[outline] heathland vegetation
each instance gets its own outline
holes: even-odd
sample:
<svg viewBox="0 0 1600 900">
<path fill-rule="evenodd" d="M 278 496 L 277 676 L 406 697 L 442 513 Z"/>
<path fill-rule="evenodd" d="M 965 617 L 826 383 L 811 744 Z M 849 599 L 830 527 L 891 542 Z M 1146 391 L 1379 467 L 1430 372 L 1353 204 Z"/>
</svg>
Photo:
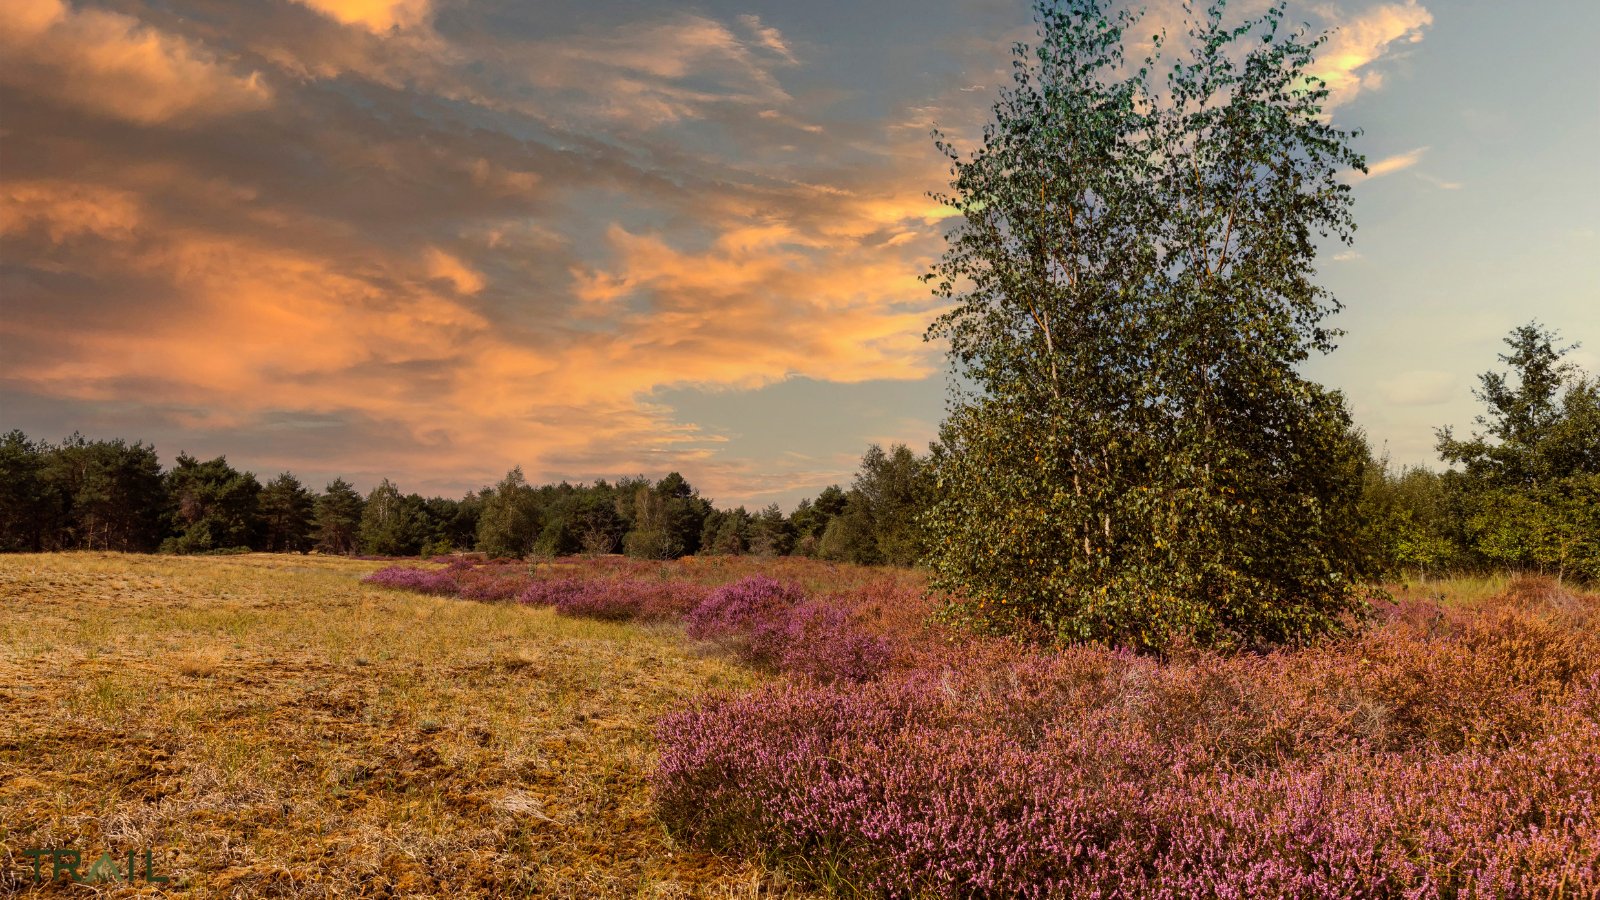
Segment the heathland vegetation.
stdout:
<svg viewBox="0 0 1600 900">
<path fill-rule="evenodd" d="M 1477 394 L 1485 410 L 1470 438 L 1442 425 L 1436 447 L 1448 470 L 1392 469 L 1370 449 L 1339 394 L 1305 379 L 1299 364 L 1333 348 L 1336 300 L 1314 282 L 1315 233 L 1349 240 L 1351 191 L 1341 173 L 1365 163 L 1323 113 L 1327 87 L 1307 73 L 1321 40 L 1283 30 L 1284 8 L 1226 27 L 1220 4 L 1192 17 L 1177 60 L 1123 58 L 1134 16 L 1108 14 L 1098 0 L 1041 4 L 1038 45 L 1017 48 L 1015 79 L 971 156 L 952 149 L 951 245 L 928 279 L 950 310 L 933 325 L 965 386 L 929 453 L 871 447 L 850 489 L 831 486 L 793 511 L 718 509 L 680 476 L 531 486 L 520 470 L 459 500 L 406 494 L 386 479 L 363 495 L 341 479 L 316 494 L 287 472 L 265 484 L 227 463 L 181 455 L 169 470 L 143 442 L 0 438 L 0 549 L 165 551 L 171 556 L 14 556 L 1 559 L 0 666 L 28 702 L 9 705 L 0 842 L 169 840 L 186 848 L 179 874 L 208 893 L 656 895 L 706 893 L 740 859 L 751 895 L 803 890 L 894 897 L 1571 898 L 1600 896 L 1600 382 L 1573 366 L 1559 334 L 1534 323 L 1515 329 Z M 338 556 L 425 557 L 383 567 Z M 72 771 L 106 772 L 107 783 L 73 783 Z"/>
<path fill-rule="evenodd" d="M 1230 655 L 1186 646 L 1160 659 L 1097 646 L 1052 649 L 969 632 L 934 616 L 941 603 L 919 570 L 730 555 L 655 562 L 612 556 L 529 562 L 384 563 L 343 558 L 256 554 L 206 557 L 84 553 L 0 556 L 0 681 L 7 696 L 0 756 L 0 890 L 28 889 L 27 848 L 152 849 L 168 893 L 193 896 L 778 897 L 819 889 L 846 896 L 945 897 L 1586 898 L 1600 887 L 1600 597 L 1536 577 L 1395 585 L 1356 634 L 1295 650 Z"/>
</svg>

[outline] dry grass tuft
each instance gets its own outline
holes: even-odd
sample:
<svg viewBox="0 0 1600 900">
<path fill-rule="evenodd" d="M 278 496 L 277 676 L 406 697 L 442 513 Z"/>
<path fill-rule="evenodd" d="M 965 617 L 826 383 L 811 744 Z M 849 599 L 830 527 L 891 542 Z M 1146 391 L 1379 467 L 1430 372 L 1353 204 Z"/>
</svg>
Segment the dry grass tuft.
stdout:
<svg viewBox="0 0 1600 900">
<path fill-rule="evenodd" d="M 216 675 L 225 657 L 223 651 L 212 649 L 176 654 L 173 659 L 173 669 L 181 675 L 192 677 L 208 677 Z"/>
</svg>

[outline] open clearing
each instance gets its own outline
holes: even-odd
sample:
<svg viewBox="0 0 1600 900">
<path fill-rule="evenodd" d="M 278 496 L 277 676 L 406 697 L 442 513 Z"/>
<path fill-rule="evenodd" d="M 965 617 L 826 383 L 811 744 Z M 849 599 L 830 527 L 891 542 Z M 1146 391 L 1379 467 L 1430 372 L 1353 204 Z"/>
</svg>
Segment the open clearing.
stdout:
<svg viewBox="0 0 1600 900">
<path fill-rule="evenodd" d="M 103 853 L 152 850 L 154 871 L 171 882 L 83 885 L 69 890 L 80 895 L 701 897 L 794 895 L 779 875 L 676 846 L 653 814 L 646 777 L 654 761 L 652 721 L 697 693 L 752 688 L 763 676 L 694 650 L 678 630 L 560 617 L 547 609 L 408 594 L 361 585 L 357 579 L 383 564 L 335 558 L 258 555 L 201 558 L 86 554 L 0 556 L 0 890 L 32 892 L 30 848 L 77 848 L 86 866 Z"/>
</svg>

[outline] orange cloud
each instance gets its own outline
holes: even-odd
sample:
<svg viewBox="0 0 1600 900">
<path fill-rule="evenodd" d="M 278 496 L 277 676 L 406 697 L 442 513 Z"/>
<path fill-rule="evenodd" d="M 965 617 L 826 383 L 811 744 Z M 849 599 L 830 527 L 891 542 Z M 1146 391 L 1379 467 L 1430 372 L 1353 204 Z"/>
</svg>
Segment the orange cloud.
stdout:
<svg viewBox="0 0 1600 900">
<path fill-rule="evenodd" d="M 318 446 L 315 466 L 353 475 L 427 473 L 481 484 L 522 463 L 532 477 L 683 469 L 713 496 L 752 496 L 834 473 L 837 461 L 758 464 L 723 456 L 726 437 L 684 420 L 654 398 L 667 387 L 754 388 L 797 375 L 834 382 L 925 378 L 938 362 L 921 339 L 933 302 L 919 280 L 946 211 L 921 195 L 943 166 L 920 136 L 921 157 L 881 135 L 856 136 L 849 167 L 829 158 L 802 172 L 642 140 L 656 125 L 729 112 L 804 139 L 809 130 L 773 73 L 797 60 L 783 34 L 752 17 L 726 24 L 692 15 L 537 45 L 548 54 L 521 76 L 577 109 L 604 93 L 598 116 L 625 147 L 612 155 L 577 132 L 569 146 L 541 144 L 520 98 L 477 108 L 468 127 L 441 111 L 458 86 L 424 4 L 320 9 L 350 29 L 295 12 L 290 31 L 315 34 L 302 55 L 272 56 L 286 33 L 241 36 L 250 54 L 282 67 L 279 96 L 236 74 L 198 39 L 158 30 L 129 16 L 28 0 L 0 40 L 52 44 L 62 70 L 89 71 L 77 59 L 99 57 L 99 77 L 142 78 L 152 97 L 126 104 L 38 80 L 46 62 L 0 69 L 28 95 L 55 97 L 136 124 L 184 124 L 115 155 L 72 134 L 21 141 L 29 176 L 0 183 L 0 233 L 22 277 L 7 282 L 8 315 L 0 320 L 0 378 L 9 388 L 67 403 L 145 410 L 188 429 L 228 429 L 249 449 L 284 418 L 349 428 L 349 441 Z M 357 102 L 312 84 L 316 78 L 350 72 L 408 94 L 397 100 L 375 92 Z M 241 128 L 204 119 L 271 100 L 279 108 Z M 417 53 L 388 68 L 374 46 Z M 205 151 L 279 140 L 260 154 Z M 113 65 L 115 41 L 136 48 Z"/>
<path fill-rule="evenodd" d="M 295 0 L 345 25 L 355 25 L 376 33 L 383 33 L 395 29 L 403 29 L 415 27 L 426 22 L 431 14 L 431 0 Z"/>
<path fill-rule="evenodd" d="M 270 103 L 273 96 L 258 74 L 238 75 L 197 42 L 155 29 L 128 15 L 102 10 L 78 10 L 59 0 L 12 0 L 0 22 L 0 81 L 98 114 L 146 125 L 261 108 Z"/>
<path fill-rule="evenodd" d="M 63 182 L 10 187 L 2 221 L 7 233 L 33 230 L 59 241 L 92 235 L 102 241 L 70 262 L 86 276 L 153 279 L 165 284 L 177 308 L 156 313 L 136 332 L 82 322 L 69 333 L 29 333 L 27 324 L 2 325 L 8 338 L 51 341 L 51 360 L 21 370 L 5 365 L 0 373 L 52 396 L 94 401 L 126 399 L 129 380 L 157 380 L 163 400 L 195 411 L 180 414 L 192 426 L 241 428 L 277 410 L 360 415 L 408 437 L 381 447 L 350 448 L 348 463 L 395 471 L 443 471 L 488 479 L 519 462 L 536 471 L 570 460 L 607 472 L 699 465 L 713 472 L 718 436 L 681 422 L 647 398 L 670 384 L 755 388 L 797 373 L 835 381 L 924 377 L 934 368 L 919 338 L 928 314 L 894 305 L 921 292 L 912 267 L 839 246 L 811 256 L 820 239 L 776 224 L 732 228 L 703 253 L 678 250 L 659 237 L 612 228 L 609 239 L 619 257 L 617 281 L 631 296 L 650 295 L 643 308 L 588 331 L 535 334 L 497 327 L 467 299 L 485 291 L 481 277 L 460 258 L 434 247 L 425 252 L 420 272 L 403 252 L 386 254 L 364 273 L 313 251 L 191 229 L 147 215 L 128 192 Z M 707 490 L 735 491 L 739 466 L 728 462 L 728 480 L 703 480 Z"/>
<path fill-rule="evenodd" d="M 0 234 L 19 234 L 35 227 L 41 229 L 55 245 L 86 235 L 122 241 L 131 238 L 139 220 L 138 200 L 135 194 L 121 190 L 93 187 L 68 181 L 42 180 L 10 183 L 0 187 Z"/>
<path fill-rule="evenodd" d="M 428 277 L 450 281 L 459 294 L 475 294 L 483 289 L 485 282 L 482 275 L 469 267 L 458 258 L 436 248 L 429 248 L 426 257 Z"/>
<path fill-rule="evenodd" d="M 1408 169 L 1419 163 L 1429 148 L 1421 147 L 1409 151 L 1389 156 L 1370 164 L 1365 175 L 1358 171 L 1348 171 L 1345 175 L 1345 180 L 1356 183 L 1384 176 Z"/>
<path fill-rule="evenodd" d="M 824 245 L 819 236 L 795 237 L 783 227 L 769 224 L 754 231 L 767 240 L 751 240 L 751 229 L 734 227 L 704 252 L 678 251 L 659 236 L 634 234 L 614 224 L 608 238 L 620 261 L 612 273 L 591 279 L 590 286 L 602 281 L 611 296 L 628 295 L 643 301 L 644 311 L 632 314 L 617 341 L 631 359 L 651 360 L 657 371 L 639 374 L 642 382 L 759 387 L 795 373 L 837 382 L 927 377 L 934 370 L 920 336 L 929 316 L 916 259 L 858 247 L 847 241 Z"/>
</svg>

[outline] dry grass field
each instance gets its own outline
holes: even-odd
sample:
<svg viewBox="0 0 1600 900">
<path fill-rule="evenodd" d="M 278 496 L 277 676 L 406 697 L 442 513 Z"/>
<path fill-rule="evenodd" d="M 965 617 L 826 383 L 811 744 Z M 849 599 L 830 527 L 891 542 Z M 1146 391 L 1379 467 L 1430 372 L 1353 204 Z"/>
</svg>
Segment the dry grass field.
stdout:
<svg viewBox="0 0 1600 900">
<path fill-rule="evenodd" d="M 654 761 L 652 721 L 698 693 L 753 687 L 763 676 L 694 649 L 675 625 L 646 627 L 563 617 L 548 609 L 401 593 L 358 583 L 377 563 L 331 558 L 254 555 L 210 558 L 72 554 L 0 556 L 0 893 L 110 896 L 745 897 L 796 893 L 770 872 L 675 845 L 653 813 L 646 776 Z M 151 849 L 154 873 L 171 881 L 32 886 L 31 848 L 77 848 L 87 865 L 105 852 Z"/>
</svg>

